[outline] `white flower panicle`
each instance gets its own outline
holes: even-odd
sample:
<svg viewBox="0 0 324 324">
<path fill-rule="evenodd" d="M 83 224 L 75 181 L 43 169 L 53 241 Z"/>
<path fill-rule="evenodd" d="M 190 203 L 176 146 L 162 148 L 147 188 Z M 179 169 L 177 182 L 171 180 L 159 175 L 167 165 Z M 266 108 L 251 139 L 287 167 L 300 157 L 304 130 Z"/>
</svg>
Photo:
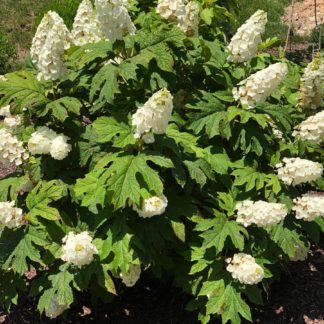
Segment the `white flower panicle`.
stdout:
<svg viewBox="0 0 324 324">
<path fill-rule="evenodd" d="M 127 273 L 122 273 L 121 272 L 120 277 L 125 286 L 129 287 L 133 287 L 139 279 L 141 274 L 141 269 L 140 265 L 137 265 L 131 264 Z"/>
<path fill-rule="evenodd" d="M 21 226 L 23 222 L 23 210 L 15 207 L 15 201 L 10 201 L 12 202 L 0 202 L 0 229 L 3 227 L 13 228 Z"/>
<path fill-rule="evenodd" d="M 308 64 L 301 79 L 301 85 L 300 89 L 301 93 L 301 97 L 300 106 L 304 109 L 316 109 L 324 106 L 324 56 L 318 55 L 320 56 L 315 57 L 313 61 Z"/>
<path fill-rule="evenodd" d="M 76 234 L 70 231 L 63 239 L 62 252 L 61 259 L 66 262 L 73 264 L 77 266 L 81 266 L 89 264 L 93 261 L 94 254 L 98 254 L 98 250 L 92 243 L 92 239 L 86 231 L 79 234 Z"/>
<path fill-rule="evenodd" d="M 12 135 L 10 131 L 4 128 L 0 130 L 0 139 L 1 137 L 0 146 L 0 160 L 2 160 L 2 162 L 13 163 L 17 166 L 21 165 L 24 161 L 28 159 L 29 155 L 28 153 L 23 146 L 23 142 L 19 141 L 17 137 L 13 135 Z"/>
<path fill-rule="evenodd" d="M 92 4 L 90 0 L 83 0 L 79 6 L 76 15 L 74 19 L 73 27 L 71 32 L 71 36 L 72 40 L 75 45 L 80 46 L 90 43 L 96 43 L 104 39 L 104 36 L 100 29 L 99 21 L 98 20 Z"/>
<path fill-rule="evenodd" d="M 276 90 L 281 83 L 285 77 L 288 71 L 287 64 L 285 63 L 275 63 L 264 69 L 253 74 L 246 79 L 240 82 L 237 88 L 233 87 L 233 95 L 235 100 L 240 100 L 241 104 L 248 105 L 251 109 L 258 103 L 264 102 L 271 93 Z"/>
<path fill-rule="evenodd" d="M 295 127 L 295 131 L 293 132 L 293 136 L 299 138 L 303 140 L 307 140 L 315 142 L 319 144 L 320 143 L 324 140 L 324 110 L 312 116 L 311 116 L 301 123 Z"/>
<path fill-rule="evenodd" d="M 54 131 L 45 126 L 38 128 L 38 130 L 32 133 L 31 137 L 28 142 L 28 148 L 32 155 L 39 154 L 50 154 L 54 159 L 58 160 L 62 160 L 67 157 L 72 148 L 72 146 L 66 142 L 70 139 L 68 137 L 62 134 L 58 134 Z"/>
<path fill-rule="evenodd" d="M 249 60 L 255 56 L 258 52 L 258 48 L 262 40 L 261 35 L 265 30 L 265 26 L 267 22 L 267 13 L 261 10 L 258 10 L 238 29 L 236 33 L 232 38 L 228 48 L 230 52 L 229 61 L 236 62 L 245 62 Z"/>
<path fill-rule="evenodd" d="M 199 22 L 199 8 L 198 3 L 194 1 L 190 1 L 185 7 L 185 14 L 183 17 L 179 18 L 179 21 L 178 26 L 185 32 L 187 36 L 197 36 L 198 34 Z"/>
<path fill-rule="evenodd" d="M 3 123 L 7 128 L 12 129 L 13 129 L 21 125 L 22 121 L 22 119 L 20 115 L 12 115 L 10 109 L 10 105 L 7 105 L 7 106 L 0 108 L 0 116 L 5 117 Z"/>
<path fill-rule="evenodd" d="M 5 117 L 11 117 L 10 105 L 6 105 L 8 106 L 5 106 L 1 108 L 0 109 L 0 116 Z"/>
<path fill-rule="evenodd" d="M 295 241 L 294 240 L 293 244 L 295 251 L 294 255 L 289 258 L 291 262 L 292 261 L 295 262 L 299 261 L 303 261 L 307 258 L 309 249 L 309 248 L 310 247 L 306 248 L 300 244 Z"/>
<path fill-rule="evenodd" d="M 256 263 L 255 258 L 250 255 L 243 253 L 237 253 L 233 257 L 226 260 L 228 264 L 226 270 L 231 273 L 232 277 L 238 281 L 243 284 L 247 284 L 251 285 L 256 284 L 262 281 L 264 277 L 264 271 L 262 267 Z"/>
<path fill-rule="evenodd" d="M 167 200 L 166 196 L 163 195 L 159 197 L 157 196 L 150 197 L 152 198 L 145 199 L 143 205 L 141 209 L 137 209 L 139 208 L 134 204 L 133 205 L 133 210 L 137 212 L 139 216 L 145 218 L 149 218 L 154 216 L 163 214 L 168 204 L 168 200 Z"/>
<path fill-rule="evenodd" d="M 37 30 L 32 42 L 31 52 L 31 56 L 33 63 L 37 64 L 39 71 L 37 78 L 40 80 L 56 80 L 64 77 L 67 71 L 63 59 L 64 52 L 70 47 L 71 39 L 70 34 L 61 17 L 55 12 L 49 11 L 43 18 Z"/>
<path fill-rule="evenodd" d="M 178 20 L 180 16 L 180 19 L 184 17 L 186 12 L 186 8 L 185 1 L 183 0 L 159 0 L 157 5 L 156 12 L 160 15 L 165 19 L 169 21 L 178 21 Z"/>
<path fill-rule="evenodd" d="M 257 201 L 245 200 L 236 204 L 237 217 L 236 221 L 242 224 L 246 227 L 250 225 L 254 224 L 260 227 L 278 224 L 280 222 L 286 217 L 288 213 L 288 209 L 284 204 L 278 203 L 271 203 L 264 201 Z"/>
<path fill-rule="evenodd" d="M 169 120 L 171 116 L 173 108 L 173 98 L 170 92 L 166 89 L 162 89 L 154 94 L 142 107 L 140 107 L 132 117 L 132 124 L 135 128 L 134 138 L 143 138 L 145 143 L 150 143 L 154 142 L 154 138 L 153 134 L 164 134 L 168 125 Z"/>
<path fill-rule="evenodd" d="M 117 40 L 121 40 L 125 34 L 129 34 L 134 35 L 136 31 L 136 28 L 132 21 L 127 9 L 124 4 L 124 1 L 120 0 L 95 0 L 95 3 L 97 11 L 97 18 L 99 22 L 101 31 L 104 35 L 106 39 L 112 41 Z"/>
<path fill-rule="evenodd" d="M 284 158 L 282 163 L 278 163 L 276 166 L 278 174 L 279 179 L 283 181 L 286 184 L 295 186 L 296 185 L 303 183 L 314 181 L 321 178 L 323 171 L 323 167 L 320 163 L 311 161 L 306 159 L 296 158 Z"/>
<path fill-rule="evenodd" d="M 70 139 L 66 136 L 62 134 L 59 135 L 52 141 L 50 150 L 50 154 L 52 157 L 53 158 L 57 160 L 61 160 L 65 159 L 68 155 L 72 148 L 72 146 L 66 142 Z"/>
<path fill-rule="evenodd" d="M 296 212 L 295 213 L 297 219 L 302 219 L 306 221 L 312 221 L 317 217 L 322 216 L 320 217 L 324 217 L 324 192 L 309 192 L 295 199 L 294 200 L 294 205 L 292 209 Z"/>
<path fill-rule="evenodd" d="M 61 315 L 64 311 L 68 309 L 70 307 L 67 305 L 62 305 L 58 303 L 58 298 L 57 294 L 55 294 L 50 304 L 46 310 L 45 311 L 45 315 L 50 318 L 53 319 Z"/>
</svg>

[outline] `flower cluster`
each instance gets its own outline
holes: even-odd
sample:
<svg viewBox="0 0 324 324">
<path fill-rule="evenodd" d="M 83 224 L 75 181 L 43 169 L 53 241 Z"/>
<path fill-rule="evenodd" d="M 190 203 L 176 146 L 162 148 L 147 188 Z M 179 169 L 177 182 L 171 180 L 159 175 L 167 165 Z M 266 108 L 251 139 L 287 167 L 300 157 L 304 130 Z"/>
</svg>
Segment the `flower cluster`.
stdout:
<svg viewBox="0 0 324 324">
<path fill-rule="evenodd" d="M 18 227 L 22 224 L 23 220 L 23 210 L 15 207 L 15 201 L 10 201 L 12 202 L 0 202 L 0 229 L 4 227 L 13 228 Z"/>
<path fill-rule="evenodd" d="M 266 99 L 280 84 L 282 82 L 288 71 L 287 65 L 284 63 L 275 63 L 264 69 L 253 74 L 246 79 L 242 81 L 238 84 L 238 88 L 233 87 L 233 95 L 235 100 L 240 100 L 242 105 L 247 105 L 251 108 L 255 106 L 255 104 L 264 102 Z"/>
<path fill-rule="evenodd" d="M 186 4 L 186 1 L 182 0 L 159 0 L 156 11 L 159 14 L 165 19 L 171 22 L 178 22 L 178 27 L 182 29 L 188 36 L 198 36 L 199 18 L 199 7 L 197 2 L 191 1 Z"/>
<path fill-rule="evenodd" d="M 22 119 L 20 115 L 11 115 L 10 106 L 11 105 L 7 105 L 7 106 L 0 108 L 0 116 L 5 117 L 3 123 L 5 126 L 6 127 L 10 129 L 13 129 L 21 125 L 22 123 Z"/>
<path fill-rule="evenodd" d="M 316 56 L 312 62 L 308 64 L 301 79 L 301 97 L 300 106 L 304 109 L 316 109 L 324 106 L 324 56 Z"/>
<path fill-rule="evenodd" d="M 5 106 L 1 108 L 0 109 L 0 116 L 5 117 L 10 117 L 11 115 L 10 109 L 10 105 L 6 105 L 8 106 Z"/>
<path fill-rule="evenodd" d="M 312 116 L 311 116 L 301 123 L 295 127 L 295 130 L 292 135 L 303 140 L 306 140 L 313 141 L 319 144 L 320 143 L 324 140 L 324 111 L 322 111 Z"/>
<path fill-rule="evenodd" d="M 243 253 L 237 253 L 233 257 L 226 260 L 228 264 L 226 270 L 231 273 L 232 277 L 240 282 L 240 283 L 252 285 L 252 284 L 256 284 L 262 281 L 264 277 L 264 271 L 262 267 L 256 263 L 255 258 L 250 255 Z"/>
<path fill-rule="evenodd" d="M 39 70 L 38 79 L 41 80 L 56 80 L 65 76 L 67 71 L 63 59 L 65 50 L 70 47 L 71 39 L 70 34 L 61 17 L 55 12 L 49 11 L 43 18 L 37 30 L 32 42 L 31 53 L 32 61 L 37 65 Z"/>
<path fill-rule="evenodd" d="M 145 143 L 154 143 L 154 134 L 164 134 L 166 130 L 173 108 L 173 97 L 167 89 L 162 89 L 154 94 L 142 107 L 140 107 L 132 117 L 132 124 L 135 128 L 135 132 L 134 137 L 143 139 Z"/>
<path fill-rule="evenodd" d="M 133 287 L 139 279 L 141 274 L 141 269 L 140 265 L 137 265 L 131 264 L 127 273 L 122 273 L 120 274 L 120 278 L 121 278 L 123 283 L 128 287 Z"/>
<path fill-rule="evenodd" d="M 124 35 L 128 33 L 132 35 L 136 33 L 136 28 L 132 21 L 127 9 L 124 4 L 124 1 L 120 0 L 95 0 L 95 4 L 97 9 L 97 18 L 100 24 L 100 28 L 105 38 L 112 41 L 117 40 L 121 40 Z"/>
<path fill-rule="evenodd" d="M 280 179 L 285 183 L 289 185 L 293 185 L 294 186 L 303 183 L 314 181 L 320 178 L 322 174 L 323 170 L 323 166 L 319 163 L 304 159 L 298 158 L 284 158 L 282 163 L 279 163 L 276 165 L 279 179 Z"/>
<path fill-rule="evenodd" d="M 65 310 L 69 308 L 68 305 L 62 305 L 58 303 L 58 297 L 56 293 L 50 303 L 50 304 L 46 310 L 45 311 L 45 315 L 50 318 L 53 319 L 61 315 Z"/>
<path fill-rule="evenodd" d="M 163 214 L 168 204 L 168 202 L 167 198 L 163 195 L 159 197 L 155 196 L 144 200 L 142 208 L 140 210 L 134 203 L 133 206 L 133 210 L 137 212 L 139 216 L 145 218 L 149 218 L 154 216 Z"/>
<path fill-rule="evenodd" d="M 99 22 L 98 20 L 92 4 L 90 0 L 83 0 L 79 6 L 74 20 L 73 27 L 71 33 L 71 37 L 75 45 L 80 46 L 90 43 L 96 43 L 104 39 L 103 33 L 101 33 L 100 28 Z"/>
<path fill-rule="evenodd" d="M 288 209 L 284 204 L 276 203 L 271 203 L 264 201 L 258 201 L 254 202 L 250 200 L 245 200 L 236 204 L 237 213 L 237 217 L 236 221 L 243 224 L 246 227 L 252 224 L 254 224 L 260 227 L 278 224 L 280 222 L 286 217 L 288 213 Z"/>
<path fill-rule="evenodd" d="M 73 232 L 69 232 L 63 239 L 63 242 L 61 259 L 66 262 L 79 266 L 90 264 L 93 260 L 94 254 L 98 254 L 98 250 L 92 243 L 92 239 L 86 231 L 79 234 L 74 234 Z"/>
<path fill-rule="evenodd" d="M 39 128 L 36 132 L 32 133 L 31 137 L 28 142 L 28 148 L 32 155 L 39 154 L 50 154 L 54 159 L 58 160 L 62 160 L 67 157 L 68 154 L 71 150 L 71 145 L 67 143 L 69 138 L 62 134 L 58 134 L 52 130 L 45 126 Z"/>
<path fill-rule="evenodd" d="M 302 219 L 306 221 L 313 221 L 316 217 L 320 216 L 324 217 L 324 193 L 320 192 L 309 192 L 295 199 L 294 198 L 294 203 L 293 210 L 295 211 L 297 220 L 298 219 Z"/>
<path fill-rule="evenodd" d="M 22 164 L 24 160 L 27 160 L 29 156 L 28 152 L 24 149 L 23 144 L 22 142 L 18 140 L 16 136 L 12 135 L 11 132 L 4 128 L 0 129 L 0 139 L 1 137 L 0 146 L 0 160 L 4 160 L 2 161 L 5 162 L 13 163 L 17 166 Z"/>
<path fill-rule="evenodd" d="M 257 54 L 259 45 L 262 42 L 261 35 L 265 30 L 265 26 L 267 22 L 267 13 L 261 10 L 258 10 L 238 29 L 236 33 L 233 37 L 228 47 L 230 53 L 229 60 L 233 62 L 244 62 L 249 60 Z"/>
</svg>

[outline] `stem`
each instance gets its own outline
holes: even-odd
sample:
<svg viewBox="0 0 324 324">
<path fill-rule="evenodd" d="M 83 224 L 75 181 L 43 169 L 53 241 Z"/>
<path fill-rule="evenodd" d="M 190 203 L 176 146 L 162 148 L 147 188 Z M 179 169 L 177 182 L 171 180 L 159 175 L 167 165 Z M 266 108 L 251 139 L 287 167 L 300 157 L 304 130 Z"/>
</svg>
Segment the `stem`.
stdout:
<svg viewBox="0 0 324 324">
<path fill-rule="evenodd" d="M 289 39 L 290 41 L 290 36 L 292 28 L 292 23 L 294 10 L 295 0 L 292 0 L 291 5 L 291 11 L 289 25 L 288 29 L 287 34 L 284 50 L 284 53 L 286 53 L 288 47 Z"/>
</svg>

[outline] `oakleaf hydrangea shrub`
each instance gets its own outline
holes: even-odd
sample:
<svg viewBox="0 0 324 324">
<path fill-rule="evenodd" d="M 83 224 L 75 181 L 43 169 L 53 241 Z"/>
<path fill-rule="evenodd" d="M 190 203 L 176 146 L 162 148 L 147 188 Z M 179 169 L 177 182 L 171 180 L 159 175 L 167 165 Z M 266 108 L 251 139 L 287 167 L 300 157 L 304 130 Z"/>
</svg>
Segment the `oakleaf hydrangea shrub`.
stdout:
<svg viewBox="0 0 324 324">
<path fill-rule="evenodd" d="M 291 261 L 305 260 L 311 242 L 317 243 L 324 228 L 323 161 L 323 123 L 322 104 L 318 97 L 323 81 L 322 56 L 318 55 L 306 69 L 291 62 L 258 51 L 266 22 L 266 13 L 258 11 L 227 44 L 223 39 L 229 39 L 220 25 L 229 30 L 230 14 L 223 7 L 205 12 L 207 1 L 159 1 L 149 4 L 134 1 L 110 0 L 84 1 L 80 5 L 72 29 L 68 29 L 58 14 L 52 11 L 45 15 L 34 37 L 31 52 L 35 68 L 6 74 L 0 78 L 0 112 L 5 122 L 1 124 L 0 162 L 15 165 L 15 172 L 0 181 L 0 302 L 7 307 L 19 301 L 19 296 L 27 294 L 38 300 L 38 309 L 48 317 L 55 318 L 66 312 L 74 301 L 76 291 L 87 291 L 96 299 L 106 301 L 136 285 L 145 271 L 160 279 L 171 278 L 176 286 L 193 296 L 187 308 L 198 312 L 201 323 L 208 323 L 212 317 L 222 318 L 223 322 L 239 323 L 242 318 L 252 321 L 249 304 L 262 302 L 262 289 L 279 278 L 280 270 Z M 34 278 L 27 281 L 24 273 L 33 270 Z M 318 85 L 311 92 L 309 84 Z"/>
</svg>

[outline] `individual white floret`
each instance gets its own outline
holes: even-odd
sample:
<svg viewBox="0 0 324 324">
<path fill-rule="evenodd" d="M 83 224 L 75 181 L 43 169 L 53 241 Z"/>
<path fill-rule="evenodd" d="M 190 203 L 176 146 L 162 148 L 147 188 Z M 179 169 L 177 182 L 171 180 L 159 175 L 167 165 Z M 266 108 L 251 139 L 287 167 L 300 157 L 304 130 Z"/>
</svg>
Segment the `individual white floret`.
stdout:
<svg viewBox="0 0 324 324">
<path fill-rule="evenodd" d="M 131 264 L 127 273 L 122 273 L 120 274 L 120 278 L 121 278 L 123 283 L 128 287 L 133 287 L 139 279 L 141 274 L 141 269 L 140 265 L 137 265 Z"/>
<path fill-rule="evenodd" d="M 258 10 L 238 29 L 236 33 L 233 37 L 228 47 L 230 52 L 229 61 L 236 62 L 244 62 L 249 60 L 257 54 L 259 46 L 262 40 L 261 35 L 265 30 L 265 26 L 267 22 L 267 13 L 261 10 Z"/>
<path fill-rule="evenodd" d="M 1 108 L 0 109 L 0 116 L 5 117 L 11 117 L 10 105 L 6 105 L 8 106 L 5 106 Z"/>
<path fill-rule="evenodd" d="M 299 261 L 303 261 L 307 258 L 309 249 L 309 245 L 307 248 L 299 243 L 298 243 L 294 241 L 292 244 L 293 244 L 295 251 L 294 255 L 289 258 L 290 260 L 291 261 L 295 261 L 293 262 Z"/>
<path fill-rule="evenodd" d="M 185 32 L 187 36 L 197 36 L 198 34 L 199 22 L 199 7 L 197 2 L 195 1 L 190 1 L 185 7 L 185 14 L 183 17 L 179 17 L 178 20 L 179 21 L 178 26 Z"/>
<path fill-rule="evenodd" d="M 304 159 L 298 158 L 284 158 L 282 163 L 278 163 L 276 166 L 278 174 L 279 179 L 285 183 L 289 185 L 293 185 L 294 186 L 303 183 L 314 181 L 322 177 L 323 170 L 323 166 L 319 163 Z"/>
<path fill-rule="evenodd" d="M 287 64 L 285 63 L 275 63 L 264 69 L 253 74 L 246 79 L 240 82 L 237 88 L 235 86 L 233 89 L 233 96 L 235 100 L 240 101 L 242 105 L 247 105 L 252 109 L 256 104 L 264 102 L 277 88 L 281 83 L 285 77 L 288 71 Z"/>
<path fill-rule="evenodd" d="M 169 120 L 171 116 L 173 108 L 173 97 L 167 89 L 162 89 L 154 94 L 142 107 L 140 107 L 132 117 L 132 124 L 135 128 L 134 138 L 142 138 L 146 143 L 150 143 L 154 142 L 154 136 L 151 134 L 164 134 L 168 125 Z"/>
<path fill-rule="evenodd" d="M 76 234 L 70 231 L 63 239 L 62 252 L 61 259 L 66 262 L 73 264 L 77 266 L 81 266 L 89 264 L 94 260 L 94 254 L 98 254 L 98 250 L 92 243 L 92 239 L 86 231 L 79 234 Z"/>
<path fill-rule="evenodd" d="M 58 33 L 59 32 L 64 45 L 63 46 L 66 51 L 70 46 L 70 37 L 68 29 L 65 25 L 63 20 L 57 13 L 53 11 L 48 11 L 44 16 L 36 31 L 34 38 L 33 37 L 30 53 L 33 63 L 38 64 L 39 60 L 39 57 L 42 52 L 46 42 L 49 37 L 53 36 L 48 33 L 56 26 L 55 29 Z"/>
<path fill-rule="evenodd" d="M 57 160 L 61 160 L 65 159 L 68 155 L 72 148 L 72 146 L 66 142 L 70 139 L 66 136 L 61 134 L 61 135 L 56 136 L 53 140 L 51 144 L 50 151 L 51 156 L 55 159 Z"/>
<path fill-rule="evenodd" d="M 127 9 L 124 5 L 124 2 L 121 0 L 95 0 L 95 4 L 97 11 L 97 18 L 99 22 L 101 31 L 105 36 L 106 39 L 112 41 L 117 40 L 121 40 L 125 34 L 135 35 L 136 28 L 132 21 Z"/>
<path fill-rule="evenodd" d="M 100 29 L 99 21 L 98 20 L 92 4 L 90 0 L 83 0 L 79 6 L 77 13 L 74 19 L 73 27 L 71 32 L 71 36 L 72 40 L 75 45 L 80 46 L 91 43 L 96 43 L 104 39 L 104 36 Z"/>
<path fill-rule="evenodd" d="M 324 140 L 324 110 L 312 116 L 311 116 L 301 123 L 295 127 L 295 130 L 292 135 L 303 140 L 307 140 L 315 142 L 319 144 L 320 143 Z"/>
<path fill-rule="evenodd" d="M 50 154 L 52 142 L 57 136 L 56 132 L 52 130 L 45 126 L 44 126 L 39 128 L 33 133 L 32 133 L 31 137 L 28 142 L 28 148 L 31 154 L 35 155 L 36 154 Z"/>
<path fill-rule="evenodd" d="M 256 263 L 255 258 L 250 255 L 243 253 L 237 253 L 233 257 L 226 260 L 228 264 L 226 270 L 231 273 L 232 277 L 238 281 L 243 284 L 247 284 L 251 285 L 256 284 L 262 281 L 264 277 L 264 271 L 262 267 Z"/>
<path fill-rule="evenodd" d="M 56 293 L 50 303 L 50 304 L 46 310 L 45 311 L 45 315 L 50 318 L 53 319 L 61 315 L 65 310 L 69 308 L 69 306 L 67 305 L 62 305 L 58 303 L 58 297 Z"/>
<path fill-rule="evenodd" d="M 317 217 L 324 217 L 324 193 L 322 192 L 309 192 L 295 199 L 294 200 L 294 204 L 293 209 L 295 213 L 297 219 L 302 219 L 306 221 L 312 221 Z"/>
<path fill-rule="evenodd" d="M 245 200 L 236 204 L 237 213 L 237 217 L 236 221 L 242 224 L 246 227 L 254 224 L 260 227 L 268 226 L 277 224 L 281 222 L 287 215 L 288 211 L 287 207 L 283 204 L 279 203 L 271 203 L 264 201 L 257 201 Z"/>
<path fill-rule="evenodd" d="M 301 93 L 301 97 L 300 106 L 304 109 L 316 109 L 324 106 L 324 55 L 320 55 L 316 57 L 312 62 L 308 64 L 301 79 L 301 85 L 300 89 Z"/>
<path fill-rule="evenodd" d="M 2 160 L 2 162 L 13 163 L 17 166 L 21 165 L 24 161 L 28 159 L 29 155 L 23 146 L 23 142 L 19 141 L 17 137 L 11 134 L 9 130 L 5 128 L 1 128 L 3 129 L 0 129 L 0 160 Z"/>
<path fill-rule="evenodd" d="M 158 196 L 154 196 L 150 198 L 144 200 L 144 202 L 142 207 L 140 210 L 134 203 L 133 206 L 133 210 L 137 212 L 139 216 L 145 218 L 149 218 L 154 216 L 163 214 L 168 204 L 168 202 L 167 198 L 163 195 L 159 197 Z"/>
<path fill-rule="evenodd" d="M 157 5 L 156 12 L 159 14 L 165 19 L 169 21 L 176 21 L 183 20 L 186 14 L 186 5 L 184 0 L 159 0 Z"/>
<path fill-rule="evenodd" d="M 23 222 L 23 210 L 15 207 L 15 201 L 10 201 L 12 202 L 0 202 L 0 229 L 4 227 L 13 228 L 21 226 Z"/>
</svg>

